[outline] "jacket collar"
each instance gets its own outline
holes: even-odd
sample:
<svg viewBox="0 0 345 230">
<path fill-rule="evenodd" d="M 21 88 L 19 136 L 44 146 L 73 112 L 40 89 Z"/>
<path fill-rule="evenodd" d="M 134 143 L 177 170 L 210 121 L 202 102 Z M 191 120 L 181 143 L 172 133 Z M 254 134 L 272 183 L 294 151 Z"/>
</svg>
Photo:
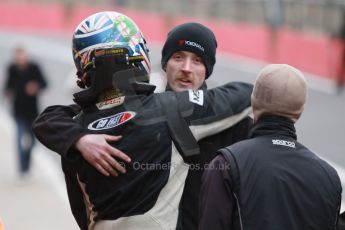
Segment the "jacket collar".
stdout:
<svg viewBox="0 0 345 230">
<path fill-rule="evenodd" d="M 253 126 L 250 131 L 249 136 L 251 138 L 259 136 L 270 135 L 282 135 L 291 137 L 296 140 L 297 140 L 296 130 L 295 129 L 294 122 L 291 120 L 285 117 L 273 115 L 265 115 L 260 118 Z"/>
</svg>

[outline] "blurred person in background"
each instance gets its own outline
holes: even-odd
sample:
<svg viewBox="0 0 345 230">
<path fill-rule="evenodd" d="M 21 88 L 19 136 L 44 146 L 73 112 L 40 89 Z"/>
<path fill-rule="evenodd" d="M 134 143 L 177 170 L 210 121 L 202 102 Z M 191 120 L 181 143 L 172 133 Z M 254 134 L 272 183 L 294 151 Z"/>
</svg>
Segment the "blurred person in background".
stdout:
<svg viewBox="0 0 345 230">
<path fill-rule="evenodd" d="M 188 171 L 187 163 L 202 162 L 204 152 L 199 153 L 197 144 L 191 148 L 184 138 L 190 139 L 185 130 L 196 121 L 198 128 L 193 135 L 198 139 L 220 132 L 248 116 L 250 110 L 249 97 L 252 89 L 251 85 L 243 83 L 229 83 L 222 87 L 207 91 L 203 80 L 212 74 L 217 43 L 213 33 L 206 27 L 196 23 L 187 23 L 176 28 L 171 32 L 163 49 L 162 67 L 166 70 L 170 88 L 179 93 L 167 92 L 160 94 L 152 94 L 151 85 L 134 81 L 136 91 L 132 92 L 120 84 L 120 80 L 129 77 L 121 70 L 138 69 L 149 73 L 150 66 L 145 41 L 133 21 L 123 15 L 113 12 L 102 12 L 86 18 L 77 28 L 73 37 L 73 53 L 80 80 L 79 85 L 88 88 L 74 95 L 75 101 L 84 109 L 75 118 L 79 125 L 66 114 L 67 122 L 61 118 L 54 121 L 54 116 L 41 116 L 36 120 L 34 127 L 37 137 L 49 146 L 61 151 L 68 189 L 80 187 L 82 196 L 68 190 L 72 209 L 78 211 L 83 210 L 87 217 L 87 227 L 84 219 L 81 228 L 109 229 L 115 226 L 120 229 L 175 229 L 178 221 L 178 215 L 183 215 L 178 209 Z M 109 134 L 124 135 L 121 140 L 108 146 L 103 158 L 95 161 L 95 154 L 80 139 L 86 133 L 99 133 L 98 137 L 105 142 L 110 138 Z M 153 164 L 163 166 L 172 163 L 167 169 L 134 169 L 125 156 L 111 146 L 127 151 L 133 162 Z M 126 112 L 130 108 L 135 113 L 121 123 L 115 116 Z M 118 163 L 114 157 L 121 157 L 127 170 L 118 171 Z M 76 208 L 74 198 L 78 197 L 81 204 L 83 195 L 86 207 L 82 205 Z M 230 133 L 228 141 L 241 137 L 239 133 Z M 98 19 L 102 24 L 95 30 L 89 21 L 97 23 Z M 197 213 L 197 199 L 189 202 L 195 202 L 193 211 Z M 114 74 L 120 72 L 116 80 L 112 81 Z M 110 175 L 116 176 L 120 173 L 126 173 L 118 177 L 106 177 Z M 163 96 L 166 101 L 156 104 Z M 68 165 L 67 160 L 74 163 Z M 214 125 L 211 131 L 209 125 Z M 77 148 L 84 152 L 79 153 Z"/>
<path fill-rule="evenodd" d="M 37 64 L 30 60 L 26 51 L 22 46 L 16 46 L 14 53 L 14 60 L 10 64 L 7 71 L 7 77 L 5 85 L 5 93 L 7 98 L 12 102 L 13 108 L 13 115 L 17 128 L 17 137 L 18 159 L 19 174 L 21 179 L 27 178 L 30 169 L 31 153 L 34 143 L 34 137 L 31 128 L 32 123 L 38 114 L 38 97 L 40 93 L 46 86 L 46 81 L 42 73 L 40 68 Z"/>
<path fill-rule="evenodd" d="M 268 57 L 271 62 L 275 62 L 277 60 L 278 56 L 277 49 L 278 51 L 278 36 L 280 27 L 283 25 L 284 21 L 283 8 L 283 4 L 284 4 L 282 0 L 264 0 L 264 2 L 266 22 L 268 26 L 269 37 L 268 52 Z"/>
<path fill-rule="evenodd" d="M 68 159 L 70 155 L 76 157 L 79 153 L 74 150 L 79 150 L 85 159 L 101 173 L 106 176 L 119 174 L 122 172 L 115 160 L 121 158 L 123 153 L 109 144 L 108 142 L 114 141 L 118 141 L 119 137 L 100 134 L 87 134 L 89 131 L 83 128 L 70 118 L 80 112 L 80 107 L 75 105 L 70 107 L 64 106 L 56 106 L 48 108 L 38 117 L 33 127 L 36 135 L 39 140 L 50 149 L 59 153 L 63 159 Z M 216 48 L 217 44 L 213 32 L 203 25 L 196 23 L 186 23 L 173 28 L 170 32 L 162 50 L 162 67 L 166 74 L 168 91 L 180 92 L 207 88 L 205 80 L 211 75 L 215 61 Z M 213 157 L 217 149 L 227 146 L 235 142 L 246 138 L 249 128 L 252 123 L 251 119 L 245 115 L 237 120 L 228 122 L 233 122 L 233 126 L 222 132 L 203 139 L 198 142 L 201 153 L 197 156 L 187 158 L 186 162 L 197 165 L 201 168 L 197 170 L 189 170 L 185 184 L 179 211 L 178 229 L 197 229 L 198 213 L 198 200 L 201 175 L 203 171 L 203 166 L 209 162 Z M 79 193 L 73 192 L 70 188 L 69 193 L 72 211 L 79 223 L 85 222 L 85 207 L 76 205 L 76 200 L 83 198 Z M 59 135 L 55 135 L 50 132 L 52 130 L 60 130 Z M 201 65 L 206 67 L 206 72 L 199 70 Z M 75 191 L 77 191 L 79 187 L 75 186 Z M 74 183 L 69 183 L 67 178 L 66 180 L 70 185 Z"/>
<path fill-rule="evenodd" d="M 254 124 L 251 130 L 249 139 L 220 150 L 218 156 L 211 162 L 210 166 L 203 174 L 200 198 L 200 230 L 245 229 L 249 230 L 256 229 L 271 229 L 302 230 L 311 229 L 320 230 L 331 229 L 335 230 L 340 209 L 342 188 L 340 179 L 335 169 L 297 141 L 295 123 L 302 114 L 307 97 L 307 86 L 303 74 L 295 68 L 285 64 L 272 64 L 265 67 L 259 74 L 256 80 L 251 98 L 254 116 Z"/>
</svg>

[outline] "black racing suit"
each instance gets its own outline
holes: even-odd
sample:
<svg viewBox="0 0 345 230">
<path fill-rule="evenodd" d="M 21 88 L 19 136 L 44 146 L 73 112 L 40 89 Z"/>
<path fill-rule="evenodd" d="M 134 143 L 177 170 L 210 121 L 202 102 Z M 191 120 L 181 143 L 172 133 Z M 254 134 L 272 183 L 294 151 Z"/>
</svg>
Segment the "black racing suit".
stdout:
<svg viewBox="0 0 345 230">
<path fill-rule="evenodd" d="M 248 128 L 251 123 L 250 119 L 246 118 L 232 127 L 230 132 L 223 131 L 220 136 L 214 135 L 201 141 L 201 154 L 196 156 L 185 158 L 186 162 L 191 163 L 199 169 L 189 171 L 186 183 L 186 187 L 183 194 L 180 216 L 183 229 L 197 229 L 197 213 L 198 193 L 200 185 L 200 178 L 204 164 L 208 162 L 212 159 L 212 155 L 218 148 L 223 147 L 242 139 L 246 138 Z M 38 139 L 50 148 L 60 153 L 64 159 L 74 160 L 78 158 L 79 153 L 73 153 L 71 147 L 75 141 L 82 135 L 91 131 L 78 126 L 66 116 L 66 112 L 71 116 L 74 114 L 73 107 L 49 107 L 36 121 L 33 127 Z M 180 104 L 188 103 L 193 106 L 193 112 L 190 116 L 186 117 L 189 125 L 196 124 L 202 127 L 206 120 L 202 118 L 214 116 L 215 111 L 229 115 L 239 112 L 248 106 L 251 87 L 240 85 L 234 87 L 225 87 L 205 93 L 205 104 L 202 106 L 188 102 L 188 92 L 177 94 Z M 127 198 L 116 195 L 116 206 L 127 206 L 123 209 L 119 208 L 115 209 L 117 213 L 108 213 L 98 212 L 97 218 L 104 219 L 113 219 L 124 215 L 127 216 L 138 214 L 137 211 L 129 211 L 126 209 L 140 209 L 139 213 L 145 212 L 153 203 L 145 202 L 145 198 L 151 202 L 155 200 L 154 198 L 166 182 L 167 170 L 163 170 L 163 180 L 156 180 L 149 182 L 151 190 L 157 192 L 148 193 L 140 199 L 142 201 L 140 205 L 128 204 Z M 127 133 L 125 127 L 131 126 L 131 121 L 118 128 L 109 130 L 111 134 L 121 134 L 126 138 L 122 141 L 113 145 L 129 154 L 132 159 L 136 157 L 131 155 L 136 151 L 143 152 L 142 147 L 151 142 L 141 137 L 135 138 L 138 143 L 132 141 L 132 136 L 136 136 L 137 132 Z M 76 168 L 75 166 L 69 167 L 63 159 L 63 166 L 65 174 L 72 211 L 76 218 L 81 228 L 86 228 L 81 214 L 83 209 L 78 207 L 76 203 L 78 196 L 74 191 L 80 189 L 73 183 L 68 182 L 75 179 L 68 176 Z M 159 142 L 147 149 L 157 149 L 157 155 L 152 154 L 152 161 L 161 163 L 163 162 L 168 163 L 167 159 L 163 158 L 162 152 L 167 152 L 166 149 L 171 149 L 171 138 L 167 134 L 165 128 L 158 133 L 165 133 L 164 137 L 160 134 Z M 155 116 L 157 109 L 152 102 L 155 99 L 149 99 L 139 96 L 140 100 L 149 101 L 144 103 L 145 112 L 152 109 L 153 113 L 148 116 Z M 143 126 L 141 130 L 149 129 L 145 132 L 159 131 L 164 126 L 164 122 L 160 124 L 155 124 L 157 128 Z M 104 178 L 98 172 L 85 162 L 84 163 L 89 167 L 83 166 L 81 171 L 90 171 L 101 178 Z M 95 116 L 107 116 L 104 112 L 100 115 L 98 110 L 94 108 L 87 108 L 88 114 L 95 114 Z M 104 195 L 111 197 L 112 193 L 117 194 L 112 187 L 111 191 L 104 190 Z M 225 116 L 220 116 L 209 119 L 208 123 L 218 121 Z M 129 170 L 124 178 L 130 177 L 141 178 L 136 176 L 131 175 Z M 113 181 L 108 179 L 109 183 L 119 183 L 116 177 Z M 124 109 L 118 106 L 115 111 L 119 113 Z M 210 103 L 206 99 L 211 97 L 216 103 Z M 106 186 L 107 183 L 103 182 L 95 187 Z M 240 98 L 235 94 L 245 92 Z M 135 193 L 127 193 L 126 195 L 132 197 Z M 144 134 L 145 137 L 151 137 L 155 135 Z M 102 182 L 97 176 L 94 181 Z M 139 179 L 135 181 L 149 181 L 144 179 Z M 112 110 L 109 110 L 111 114 L 116 113 Z M 87 177 L 81 176 L 81 181 Z M 84 126 L 89 122 L 83 121 Z M 151 96 L 148 98 L 154 98 L 158 96 Z M 131 105 L 127 101 L 126 106 Z M 101 197 L 98 193 L 96 197 Z M 235 92 L 239 90 L 243 92 Z M 54 134 L 50 131 L 54 130 Z M 124 186 L 121 190 L 125 190 Z"/>
<path fill-rule="evenodd" d="M 341 202 L 341 183 L 336 171 L 328 164 L 297 141 L 294 125 L 292 121 L 286 118 L 277 116 L 264 116 L 253 127 L 251 131 L 251 138 L 234 144 L 225 150 L 211 162 L 211 167 L 205 171 L 202 180 L 200 199 L 200 230 L 209 229 L 221 230 L 225 229 L 266 230 L 304 230 L 309 229 L 322 230 L 335 229 Z"/>
</svg>

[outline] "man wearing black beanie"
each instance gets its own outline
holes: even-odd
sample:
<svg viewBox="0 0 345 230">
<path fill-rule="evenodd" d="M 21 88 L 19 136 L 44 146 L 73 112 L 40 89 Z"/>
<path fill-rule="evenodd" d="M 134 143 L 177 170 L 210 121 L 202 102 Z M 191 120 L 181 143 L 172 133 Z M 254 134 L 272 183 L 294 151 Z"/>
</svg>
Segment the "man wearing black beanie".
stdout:
<svg viewBox="0 0 345 230">
<path fill-rule="evenodd" d="M 185 91 L 191 89 L 195 90 L 207 88 L 205 81 L 212 73 L 214 65 L 216 61 L 216 54 L 217 42 L 214 33 L 207 27 L 198 23 L 186 23 L 177 26 L 170 31 L 162 50 L 162 56 L 161 60 L 162 68 L 166 73 L 167 83 L 167 90 L 171 90 L 177 92 Z M 187 162 L 195 166 L 202 166 L 197 170 L 189 169 L 179 208 L 179 216 L 177 230 L 193 230 L 199 228 L 198 219 L 199 212 L 198 208 L 200 185 L 201 187 L 201 177 L 206 166 L 215 156 L 214 150 L 222 148 L 228 144 L 230 145 L 238 141 L 246 139 L 248 135 L 248 131 L 252 123 L 252 118 L 246 117 L 233 126 L 220 133 L 214 135 L 203 139 L 198 142 L 202 154 L 186 159 Z"/>
</svg>

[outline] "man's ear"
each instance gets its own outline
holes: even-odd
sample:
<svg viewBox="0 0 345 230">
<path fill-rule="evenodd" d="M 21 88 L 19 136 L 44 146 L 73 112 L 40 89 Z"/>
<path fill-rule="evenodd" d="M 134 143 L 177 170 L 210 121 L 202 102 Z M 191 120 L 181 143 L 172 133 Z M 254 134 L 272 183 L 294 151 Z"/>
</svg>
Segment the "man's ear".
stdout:
<svg viewBox="0 0 345 230">
<path fill-rule="evenodd" d="M 167 63 L 164 63 L 162 67 L 162 68 L 164 71 L 165 73 L 166 71 Z"/>
</svg>

